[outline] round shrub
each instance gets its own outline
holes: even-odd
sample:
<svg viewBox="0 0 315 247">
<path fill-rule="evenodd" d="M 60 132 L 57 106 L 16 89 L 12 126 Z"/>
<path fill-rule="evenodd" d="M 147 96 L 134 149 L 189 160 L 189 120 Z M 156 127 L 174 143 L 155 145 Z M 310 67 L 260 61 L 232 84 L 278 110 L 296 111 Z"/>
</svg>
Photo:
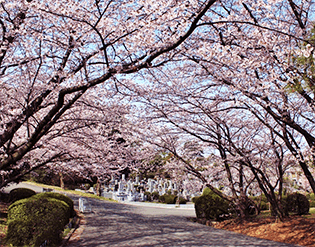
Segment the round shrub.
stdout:
<svg viewBox="0 0 315 247">
<path fill-rule="evenodd" d="M 9 200 L 12 204 L 13 203 L 16 201 L 23 199 L 28 198 L 36 194 L 36 192 L 30 189 L 26 188 L 16 188 L 12 190 L 11 190 L 9 194 Z"/>
<path fill-rule="evenodd" d="M 282 201 L 284 201 L 284 205 L 283 206 L 285 210 L 286 214 L 291 213 L 295 213 L 299 215 L 301 215 L 308 214 L 309 212 L 310 205 L 309 201 L 305 195 L 298 193 L 292 193 L 294 194 L 290 194 Z"/>
<path fill-rule="evenodd" d="M 198 196 L 194 197 L 190 200 L 194 203 L 196 203 L 196 200 L 200 197 Z"/>
<path fill-rule="evenodd" d="M 69 207 L 70 212 L 69 210 L 70 217 L 74 217 L 75 216 L 74 205 L 73 200 L 69 197 L 60 193 L 54 192 L 43 192 L 45 193 L 40 193 L 33 196 L 33 197 L 40 198 L 53 198 L 65 202 Z"/>
<path fill-rule="evenodd" d="M 230 208 L 230 203 L 212 192 L 208 193 L 199 197 L 195 200 L 195 209 L 197 218 L 200 218 L 208 220 L 215 220 L 219 221 L 225 218 L 225 216 L 229 214 Z"/>
<path fill-rule="evenodd" d="M 206 196 L 212 194 L 213 194 L 213 193 L 209 187 L 205 187 L 205 188 L 202 193 L 202 196 Z"/>
<path fill-rule="evenodd" d="M 62 239 L 62 234 L 64 227 L 69 221 L 69 206 L 65 202 L 52 198 L 42 198 L 30 197 L 32 198 L 23 199 L 11 204 L 8 210 L 8 222 L 7 220 L 8 228 L 6 238 L 6 243 L 15 246 L 39 246 L 47 240 L 48 246 L 58 246 Z"/>
</svg>

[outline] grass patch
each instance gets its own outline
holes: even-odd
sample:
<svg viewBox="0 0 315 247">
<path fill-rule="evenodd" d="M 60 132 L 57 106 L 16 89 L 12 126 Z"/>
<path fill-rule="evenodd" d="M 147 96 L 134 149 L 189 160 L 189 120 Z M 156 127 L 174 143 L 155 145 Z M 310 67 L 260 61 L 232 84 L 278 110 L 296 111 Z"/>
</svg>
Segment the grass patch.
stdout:
<svg viewBox="0 0 315 247">
<path fill-rule="evenodd" d="M 52 186 L 38 183 L 34 182 L 30 182 L 28 181 L 24 183 L 26 183 L 37 186 L 45 188 L 52 189 L 56 191 L 64 192 L 65 193 L 77 195 L 85 197 L 97 199 L 107 201 L 117 202 L 117 201 L 110 198 L 107 198 L 99 196 L 89 193 L 87 193 L 79 191 L 63 189 L 57 186 Z"/>
<path fill-rule="evenodd" d="M 303 215 L 304 218 L 315 218 L 315 208 L 310 208 L 309 213 L 308 215 Z"/>
<path fill-rule="evenodd" d="M 252 218 L 266 218 L 271 216 L 271 211 L 267 210 L 264 210 L 260 211 L 260 212 L 257 216 L 255 215 L 252 216 Z"/>
<path fill-rule="evenodd" d="M 64 238 L 69 234 L 72 229 L 73 228 L 66 228 L 63 232 L 63 238 Z"/>
</svg>

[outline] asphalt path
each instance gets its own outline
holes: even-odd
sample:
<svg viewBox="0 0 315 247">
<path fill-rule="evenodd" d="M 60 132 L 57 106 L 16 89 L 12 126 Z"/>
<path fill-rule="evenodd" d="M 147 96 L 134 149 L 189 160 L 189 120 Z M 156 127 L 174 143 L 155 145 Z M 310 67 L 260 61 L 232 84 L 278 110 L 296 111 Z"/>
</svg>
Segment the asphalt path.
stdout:
<svg viewBox="0 0 315 247">
<path fill-rule="evenodd" d="M 195 212 L 191 209 L 154 207 L 152 205 L 148 206 L 144 204 L 138 205 L 133 205 L 99 200 L 95 199 L 87 198 L 88 202 L 91 206 L 93 212 L 84 214 L 86 223 L 83 231 L 78 241 L 67 245 L 73 247 L 78 247 L 82 246 L 91 247 L 101 247 L 109 246 L 114 247 L 137 246 L 297 246 L 288 244 L 255 238 L 233 232 L 217 229 L 189 221 L 187 218 L 195 216 Z M 40 193 L 41 188 L 23 184 L 18 186 L 31 188 Z M 75 207 L 78 209 L 79 196 L 70 196 L 74 199 Z M 9 190 L 14 187 L 6 189 Z"/>
<path fill-rule="evenodd" d="M 217 229 L 189 221 L 186 217 L 193 217 L 195 214 L 194 210 L 177 208 L 167 208 L 147 206 L 145 204 L 139 205 L 133 205 L 96 200 L 97 199 L 88 199 L 92 209 L 92 213 L 85 214 L 86 224 L 79 241 L 69 245 L 70 247 L 85 246 L 91 247 L 102 246 L 110 246 L 114 247 L 131 246 L 295 246 L 293 245 L 259 239 L 228 231 Z"/>
</svg>

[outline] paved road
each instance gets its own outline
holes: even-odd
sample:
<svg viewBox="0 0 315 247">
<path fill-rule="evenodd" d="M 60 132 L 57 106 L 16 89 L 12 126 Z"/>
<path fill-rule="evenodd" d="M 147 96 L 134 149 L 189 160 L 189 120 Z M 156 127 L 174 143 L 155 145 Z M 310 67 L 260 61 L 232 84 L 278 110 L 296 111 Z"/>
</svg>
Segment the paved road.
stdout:
<svg viewBox="0 0 315 247">
<path fill-rule="evenodd" d="M 186 217 L 191 217 L 195 216 L 194 210 L 188 209 L 164 208 L 141 205 L 132 205 L 96 200 L 98 199 L 87 199 L 91 203 L 93 212 L 85 214 L 86 224 L 79 241 L 78 241 L 67 246 L 74 247 L 79 247 L 83 246 L 90 247 L 103 247 L 107 246 L 116 247 L 139 246 L 295 246 L 292 245 L 259 239 L 227 231 L 217 229 L 188 221 Z M 41 192 L 42 188 L 36 186 L 23 183 L 5 189 L 7 192 L 16 187 L 29 187 L 37 192 Z M 76 207 L 78 210 L 78 201 L 79 197 L 69 195 L 73 198 Z"/>
<path fill-rule="evenodd" d="M 13 183 L 10 184 L 6 187 L 2 188 L 3 191 L 7 193 L 9 193 L 12 189 L 19 188 L 28 188 L 33 190 L 37 193 L 42 192 L 42 187 L 41 187 L 34 185 L 22 182 L 22 183 L 17 184 Z"/>
<path fill-rule="evenodd" d="M 157 207 L 139 206 L 88 199 L 92 206 L 93 212 L 85 215 L 87 223 L 79 241 L 70 245 L 70 247 L 78 247 L 82 246 L 95 247 L 112 246 L 110 247 L 141 246 L 295 246 L 291 245 L 254 238 L 231 232 L 217 229 L 188 221 L 186 216 L 194 216 L 194 210 L 177 209 L 173 209 Z"/>
</svg>

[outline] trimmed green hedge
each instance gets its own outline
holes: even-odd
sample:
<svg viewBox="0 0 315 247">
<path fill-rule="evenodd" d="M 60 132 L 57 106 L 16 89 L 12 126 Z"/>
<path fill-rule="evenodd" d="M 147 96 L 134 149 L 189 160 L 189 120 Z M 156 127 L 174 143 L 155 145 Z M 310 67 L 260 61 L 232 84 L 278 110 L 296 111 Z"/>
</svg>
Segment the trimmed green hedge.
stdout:
<svg viewBox="0 0 315 247">
<path fill-rule="evenodd" d="M 230 212 L 230 203 L 227 201 L 223 199 L 211 191 L 206 190 L 208 191 L 204 191 L 203 195 L 202 195 L 194 200 L 195 202 L 195 209 L 197 218 L 205 219 L 210 220 L 215 220 L 219 221 L 225 218 L 225 215 L 228 215 Z"/>
<path fill-rule="evenodd" d="M 160 202 L 168 204 L 175 204 L 176 200 L 176 196 L 174 195 L 165 194 L 161 196 L 160 195 L 159 200 Z"/>
<path fill-rule="evenodd" d="M 69 211 L 70 217 L 74 217 L 75 216 L 74 205 L 74 204 L 71 198 L 67 196 L 60 193 L 54 192 L 46 192 L 37 194 L 36 195 L 32 197 L 39 198 L 52 198 L 63 201 L 64 202 L 69 206 L 70 212 Z"/>
<path fill-rule="evenodd" d="M 298 193 L 295 193 L 291 194 L 287 195 L 289 196 L 283 197 L 282 204 L 284 208 L 286 214 L 288 215 L 288 213 L 294 213 L 300 215 L 304 215 L 309 213 L 310 205 L 309 201 L 305 195 Z"/>
<path fill-rule="evenodd" d="M 178 196 L 173 194 L 165 194 L 161 196 L 159 196 L 159 202 L 165 203 L 168 204 L 176 204 Z M 186 204 L 187 201 L 184 198 L 180 197 L 179 198 L 179 204 Z"/>
<path fill-rule="evenodd" d="M 8 211 L 8 228 L 6 238 L 6 243 L 15 246 L 39 246 L 47 240 L 47 246 L 56 246 L 60 245 L 62 238 L 62 234 L 64 227 L 69 221 L 70 216 L 69 213 L 70 212 L 68 204 L 63 201 L 52 198 L 39 198 L 35 197 L 19 200 L 9 206 Z"/>
<path fill-rule="evenodd" d="M 16 188 L 12 190 L 11 190 L 9 194 L 9 200 L 12 204 L 13 203 L 19 200 L 23 199 L 28 198 L 36 194 L 36 192 L 30 189 L 26 188 Z"/>
</svg>

